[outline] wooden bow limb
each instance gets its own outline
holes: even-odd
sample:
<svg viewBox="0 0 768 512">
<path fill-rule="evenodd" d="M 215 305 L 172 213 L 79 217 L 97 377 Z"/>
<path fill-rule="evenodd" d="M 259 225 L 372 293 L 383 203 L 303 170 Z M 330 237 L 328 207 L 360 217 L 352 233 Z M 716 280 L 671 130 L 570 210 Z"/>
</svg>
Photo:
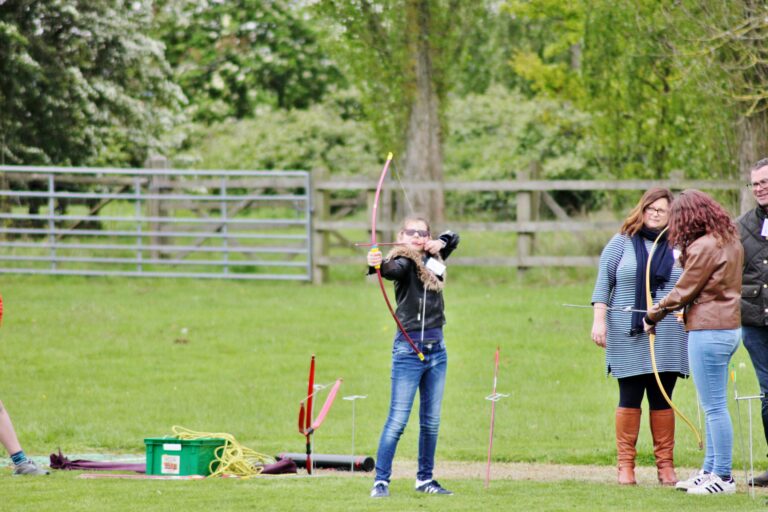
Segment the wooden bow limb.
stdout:
<svg viewBox="0 0 768 512">
<path fill-rule="evenodd" d="M 372 208 L 371 233 L 371 240 L 370 245 L 372 251 L 378 251 L 377 235 L 376 226 L 377 212 L 380 195 L 387 172 L 394 155 L 390 152 L 387 157 L 387 159 L 382 171 L 378 182 L 373 204 Z M 399 329 L 418 357 L 423 362 L 425 362 L 425 357 L 408 334 L 395 312 L 388 297 L 379 265 L 375 267 L 376 272 L 383 297 L 391 315 L 395 321 Z"/>
</svg>

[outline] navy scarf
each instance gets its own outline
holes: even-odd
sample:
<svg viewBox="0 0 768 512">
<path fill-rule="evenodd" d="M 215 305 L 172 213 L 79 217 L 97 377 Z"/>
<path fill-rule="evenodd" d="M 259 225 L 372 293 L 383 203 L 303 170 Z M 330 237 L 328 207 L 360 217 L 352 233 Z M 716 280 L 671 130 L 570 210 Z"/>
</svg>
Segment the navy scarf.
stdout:
<svg viewBox="0 0 768 512">
<path fill-rule="evenodd" d="M 648 256 L 644 240 L 654 241 L 660 232 L 644 227 L 631 238 L 637 262 L 636 275 L 634 309 L 641 310 L 648 310 L 645 290 L 646 282 L 646 271 Z M 650 285 L 652 298 L 656 298 L 655 294 L 657 290 L 669 281 L 674 261 L 673 251 L 667 242 L 667 232 L 660 237 L 653 255 L 650 270 Z M 635 336 L 643 332 L 643 318 L 646 313 L 633 312 L 629 336 Z"/>
</svg>

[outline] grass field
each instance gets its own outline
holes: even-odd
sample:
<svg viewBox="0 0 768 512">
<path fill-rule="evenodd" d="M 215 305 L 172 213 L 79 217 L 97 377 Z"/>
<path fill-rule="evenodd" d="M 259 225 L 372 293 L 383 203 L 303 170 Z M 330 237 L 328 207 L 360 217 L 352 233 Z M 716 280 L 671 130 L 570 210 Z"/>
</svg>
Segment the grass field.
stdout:
<svg viewBox="0 0 768 512">
<path fill-rule="evenodd" d="M 356 405 L 356 452 L 373 456 L 387 409 L 392 322 L 374 282 L 366 283 L 360 269 L 339 269 L 330 285 L 316 287 L 294 283 L 3 276 L 1 288 L 6 314 L 0 334 L 0 396 L 11 413 L 26 452 L 45 456 L 60 447 L 64 453 L 143 453 L 143 438 L 167 435 L 174 424 L 200 431 L 232 433 L 244 444 L 266 454 L 303 450 L 303 439 L 295 429 L 299 401 L 304 397 L 310 355 L 317 355 L 317 382 L 326 383 L 343 376 L 341 395 L 368 395 Z M 591 311 L 560 307 L 561 303 L 588 303 L 594 276 L 589 272 L 534 272 L 521 280 L 508 270 L 471 270 L 454 268 L 446 291 L 449 367 L 436 474 L 439 479 L 440 460 L 483 461 L 486 455 L 492 378 L 494 348 L 500 345 L 502 356 L 498 390 L 512 396 L 498 404 L 494 455 L 496 461 L 525 461 L 612 465 L 615 461 L 613 413 L 617 397 L 616 381 L 603 375 L 603 353 L 590 342 Z M 380 502 L 367 499 L 370 477 L 279 478 L 274 480 L 182 482 L 79 480 L 74 473 L 57 473 L 44 480 L 11 478 L 0 471 L 0 510 L 73 510 L 201 510 L 216 507 L 226 510 L 308 508 L 315 510 L 470 510 L 482 507 L 515 510 L 595 510 L 673 508 L 684 510 L 764 507 L 763 497 L 753 502 L 744 494 L 700 500 L 653 486 L 630 489 L 581 482 L 545 483 L 499 480 L 487 491 L 475 480 L 446 481 L 458 494 L 448 499 L 413 495 L 411 479 L 393 481 L 394 498 Z M 349 401 L 338 400 L 314 440 L 317 453 L 350 453 L 353 411 Z M 681 466 L 696 467 L 702 458 L 691 433 L 679 423 L 675 461 Z M 735 358 L 739 391 L 754 394 L 757 385 L 746 352 L 741 347 Z M 696 404 L 692 381 L 677 386 L 674 401 L 696 422 Z M 415 415 L 399 446 L 398 459 L 416 459 L 417 423 Z M 639 446 L 639 464 L 653 465 L 649 428 L 645 418 Z M 755 406 L 755 445 L 759 468 L 764 470 L 764 443 Z M 734 455 L 737 469 L 742 464 L 737 444 Z"/>
</svg>

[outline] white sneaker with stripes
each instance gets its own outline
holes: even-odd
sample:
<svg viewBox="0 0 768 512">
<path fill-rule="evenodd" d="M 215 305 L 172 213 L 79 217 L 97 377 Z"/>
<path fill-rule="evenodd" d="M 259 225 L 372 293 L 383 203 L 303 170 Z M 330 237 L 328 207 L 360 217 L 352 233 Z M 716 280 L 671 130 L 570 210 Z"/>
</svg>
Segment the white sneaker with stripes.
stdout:
<svg viewBox="0 0 768 512">
<path fill-rule="evenodd" d="M 701 470 L 686 480 L 682 480 L 677 482 L 675 486 L 676 489 L 682 491 L 686 491 L 692 488 L 697 487 L 709 481 L 711 474 L 706 473 L 702 470 Z"/>
<path fill-rule="evenodd" d="M 439 484 L 437 480 L 430 480 L 423 484 L 414 488 L 418 492 L 429 494 L 452 495 L 454 493 L 444 488 Z"/>
<path fill-rule="evenodd" d="M 722 480 L 718 475 L 712 474 L 707 482 L 696 487 L 691 488 L 687 490 L 688 494 L 704 495 L 715 494 L 732 494 L 736 492 L 736 484 L 732 477 L 727 481 Z"/>
</svg>

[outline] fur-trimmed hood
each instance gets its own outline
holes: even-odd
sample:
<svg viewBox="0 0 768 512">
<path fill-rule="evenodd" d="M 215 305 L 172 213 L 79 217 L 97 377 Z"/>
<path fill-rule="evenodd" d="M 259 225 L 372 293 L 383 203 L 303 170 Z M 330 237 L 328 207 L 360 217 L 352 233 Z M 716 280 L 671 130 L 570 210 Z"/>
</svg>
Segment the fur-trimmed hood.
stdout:
<svg viewBox="0 0 768 512">
<path fill-rule="evenodd" d="M 441 292 L 444 287 L 444 280 L 440 278 L 427 268 L 424 263 L 422 257 L 422 252 L 405 245 L 401 246 L 396 246 L 387 254 L 386 258 L 390 259 L 398 257 L 404 257 L 413 261 L 416 266 L 417 274 L 419 278 L 425 285 L 428 290 L 437 292 Z M 443 259 L 439 255 L 431 255 L 429 256 L 442 263 Z"/>
</svg>

